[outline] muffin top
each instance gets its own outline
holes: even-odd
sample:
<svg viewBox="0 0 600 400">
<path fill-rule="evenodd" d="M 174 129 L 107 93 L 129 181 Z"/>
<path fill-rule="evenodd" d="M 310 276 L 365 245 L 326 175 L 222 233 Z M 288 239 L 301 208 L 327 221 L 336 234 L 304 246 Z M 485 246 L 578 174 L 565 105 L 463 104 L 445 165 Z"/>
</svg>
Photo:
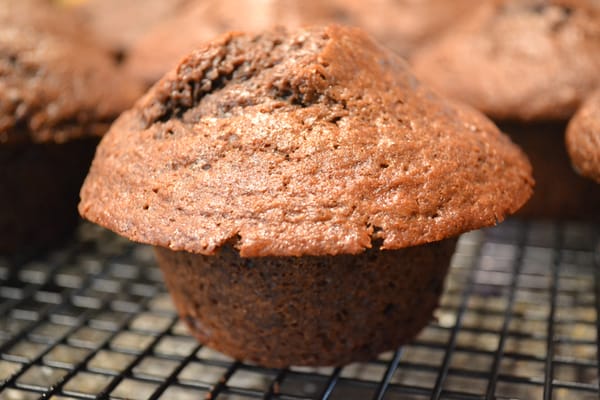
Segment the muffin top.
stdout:
<svg viewBox="0 0 600 400">
<path fill-rule="evenodd" d="M 60 142 L 84 135 L 98 135 L 105 132 L 114 118 L 124 109 L 130 106 L 141 93 L 141 87 L 119 72 L 107 53 L 99 49 L 88 39 L 81 39 L 75 35 L 75 29 L 63 26 L 68 20 L 52 7 L 43 2 L 1 0 L 0 8 L 0 143 L 28 141 L 39 142 L 53 141 Z"/>
<path fill-rule="evenodd" d="M 578 111 L 570 122 L 568 126 L 566 137 L 567 148 L 573 164 L 576 169 L 580 174 L 588 177 L 600 183 L 600 90 L 598 90 L 588 99 Z"/>
<path fill-rule="evenodd" d="M 600 81 L 600 2 L 593 0 L 495 0 L 485 2 L 474 12 L 464 19 L 438 40 L 415 53 L 412 62 L 417 75 L 440 92 L 473 105 L 488 115 L 498 120 L 537 121 L 568 120 L 583 100 Z"/>
<path fill-rule="evenodd" d="M 444 29 L 453 20 L 476 4 L 478 0 L 378 0 L 366 2 L 362 0 L 264 0 L 260 1 L 246 0 L 204 0 L 200 1 L 188 1 L 176 14 L 153 27 L 132 48 L 128 65 L 130 72 L 153 84 L 183 57 L 203 42 L 231 30 L 241 30 L 247 32 L 257 32 L 277 25 L 294 28 L 308 24 L 340 23 L 365 29 L 385 45 L 402 55 L 408 54 L 413 48 Z"/>
<path fill-rule="evenodd" d="M 212 254 L 224 243 L 235 246 L 243 257 L 354 254 L 368 248 L 395 249 L 440 240 L 468 230 L 494 224 L 521 206 L 532 193 L 531 168 L 524 154 L 485 117 L 467 106 L 448 102 L 418 83 L 402 59 L 379 46 L 360 30 L 333 25 L 293 31 L 275 30 L 256 35 L 229 33 L 199 47 L 148 91 L 132 109 L 122 114 L 103 139 L 81 192 L 80 213 L 86 218 L 136 241 L 201 254 Z"/>
</svg>

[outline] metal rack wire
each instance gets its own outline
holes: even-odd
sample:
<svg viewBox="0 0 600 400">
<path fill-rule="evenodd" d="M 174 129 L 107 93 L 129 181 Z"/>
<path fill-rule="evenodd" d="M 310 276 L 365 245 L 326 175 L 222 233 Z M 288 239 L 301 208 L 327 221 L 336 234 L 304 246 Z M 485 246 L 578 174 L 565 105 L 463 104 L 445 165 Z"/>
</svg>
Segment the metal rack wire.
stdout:
<svg viewBox="0 0 600 400">
<path fill-rule="evenodd" d="M 289 399 L 597 399 L 599 395 L 600 227 L 587 224 L 509 221 L 498 227 L 465 235 L 460 240 L 437 318 L 410 344 L 367 363 L 353 364 L 339 368 L 294 368 L 275 370 L 240 363 L 196 343 L 177 319 L 149 247 L 132 244 L 90 224 L 82 224 L 75 240 L 64 248 L 38 258 L 16 262 L 0 259 L 0 400 L 117 398 L 121 399 Z"/>
</svg>

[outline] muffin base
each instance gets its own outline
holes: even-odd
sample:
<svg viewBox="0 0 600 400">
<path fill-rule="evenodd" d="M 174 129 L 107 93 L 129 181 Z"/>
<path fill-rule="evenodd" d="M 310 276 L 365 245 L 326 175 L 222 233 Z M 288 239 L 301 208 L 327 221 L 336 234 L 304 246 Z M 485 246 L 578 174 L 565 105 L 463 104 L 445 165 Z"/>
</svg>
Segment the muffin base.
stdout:
<svg viewBox="0 0 600 400">
<path fill-rule="evenodd" d="M 457 240 L 449 240 L 398 250 L 383 251 L 371 249 L 356 255 L 244 258 L 231 246 L 224 246 L 214 257 L 174 251 L 159 247 L 155 248 L 157 259 L 179 314 L 199 341 L 237 359 L 250 361 L 264 366 L 281 368 L 291 365 L 340 365 L 372 358 L 382 351 L 394 349 L 413 338 L 430 321 L 439 301 L 451 256 Z"/>
<path fill-rule="evenodd" d="M 528 156 L 532 165 L 535 182 L 534 193 L 530 200 L 514 215 L 518 217 L 535 219 L 540 218 L 586 220 L 600 221 L 600 186 L 594 182 L 580 176 L 573 169 L 565 147 L 565 139 L 566 123 L 535 123 L 527 124 L 523 123 L 499 124 L 500 128 L 511 137 L 512 141 L 519 145 Z"/>
<path fill-rule="evenodd" d="M 0 146 L 0 219 L 0 254 L 9 255 L 40 250 L 57 243 L 73 230 L 78 220 L 77 208 L 79 190 L 90 165 L 99 138 L 94 137 L 73 140 L 65 143 L 9 143 Z"/>
</svg>

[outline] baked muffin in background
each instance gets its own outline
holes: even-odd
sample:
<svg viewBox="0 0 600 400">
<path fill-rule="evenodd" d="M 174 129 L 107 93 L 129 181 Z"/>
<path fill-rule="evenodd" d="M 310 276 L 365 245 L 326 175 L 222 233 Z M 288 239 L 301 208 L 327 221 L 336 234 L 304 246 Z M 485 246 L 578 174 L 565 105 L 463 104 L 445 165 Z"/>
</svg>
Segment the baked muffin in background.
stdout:
<svg viewBox="0 0 600 400">
<path fill-rule="evenodd" d="M 132 72 L 150 84 L 155 82 L 186 54 L 203 42 L 230 30 L 254 32 L 278 25 L 292 28 L 310 24 L 319 24 L 334 22 L 363 28 L 373 35 L 382 43 L 402 55 L 406 55 L 429 38 L 442 32 L 445 28 L 479 2 L 475 0 L 455 0 L 451 2 L 444 0 L 380 0 L 369 2 L 354 0 L 272 0 L 262 1 L 240 0 L 190 0 L 173 16 L 151 29 L 132 48 L 128 66 Z"/>
<path fill-rule="evenodd" d="M 442 34 L 459 20 L 470 13 L 474 8 L 486 0 L 373 0 L 369 1 L 355 0 L 335 0 L 334 2 L 349 16 L 348 21 L 340 20 L 339 22 L 361 27 L 371 34 L 384 45 L 405 57 L 434 38 Z"/>
<path fill-rule="evenodd" d="M 291 365 L 338 365 L 369 358 L 408 341 L 427 324 L 436 308 L 457 234 L 497 223 L 521 207 L 532 193 L 531 168 L 524 154 L 485 117 L 470 107 L 448 102 L 421 85 L 413 76 L 404 61 L 359 30 L 334 25 L 287 31 L 279 29 L 256 34 L 229 33 L 202 45 L 181 61 L 115 122 L 102 141 L 81 192 L 80 213 L 84 217 L 130 239 L 155 246 L 158 260 L 180 315 L 200 341 L 234 357 L 276 367 Z"/>
<path fill-rule="evenodd" d="M 600 90 L 598 90 L 586 101 L 570 122 L 567 130 L 566 139 L 567 148 L 573 164 L 577 172 L 600 183 Z"/>
<path fill-rule="evenodd" d="M 583 100 L 600 82 L 600 4 L 592 0 L 497 0 L 482 3 L 476 10 L 433 43 L 418 50 L 412 57 L 412 63 L 417 74 L 422 76 L 433 88 L 473 105 L 496 120 L 517 120 L 521 121 L 568 120 Z"/>
<path fill-rule="evenodd" d="M 567 122 L 581 103 L 600 82 L 600 2 L 589 0 L 498 0 L 485 3 L 441 37 L 416 52 L 411 59 L 416 75 L 442 94 L 467 102 L 490 116 L 528 155 L 533 166 L 536 186 L 533 198 L 520 212 L 520 216 L 531 217 L 600 219 L 600 187 L 582 178 L 573 172 L 564 144 L 564 134 Z"/>
<path fill-rule="evenodd" d="M 73 18 L 69 13 L 64 11 L 60 6 L 49 0 L 21 0 L 17 1 L 9 0 L 0 0 L 0 21 L 4 24 L 32 26 L 44 31 L 55 34 L 78 35 L 82 40 L 90 34 L 80 20 Z"/>
<path fill-rule="evenodd" d="M 128 78 L 117 72 L 108 54 L 92 47 L 91 41 L 69 34 L 71 28 L 63 28 L 64 16 L 45 2 L 1 0 L 0 8 L 0 194 L 0 254 L 9 254 L 48 246 L 59 240 L 75 226 L 77 215 L 78 190 L 87 171 L 100 137 L 122 110 L 133 104 L 142 89 Z"/>
<path fill-rule="evenodd" d="M 126 57 L 131 47 L 148 31 L 158 24 L 174 15 L 185 3 L 193 0 L 81 0 L 71 4 L 64 4 L 71 7 L 75 18 L 81 19 L 100 43 L 108 49 L 120 60 Z"/>
</svg>

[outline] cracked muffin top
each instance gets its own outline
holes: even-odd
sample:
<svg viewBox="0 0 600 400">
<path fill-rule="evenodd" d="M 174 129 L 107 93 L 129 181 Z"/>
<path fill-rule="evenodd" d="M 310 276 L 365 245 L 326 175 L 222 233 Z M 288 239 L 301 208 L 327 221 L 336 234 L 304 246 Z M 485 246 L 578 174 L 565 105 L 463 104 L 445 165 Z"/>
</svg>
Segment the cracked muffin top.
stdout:
<svg viewBox="0 0 600 400">
<path fill-rule="evenodd" d="M 444 94 L 466 102 L 498 120 L 542 121 L 559 120 L 566 121 L 571 117 L 581 103 L 600 82 L 600 2 L 596 0 L 496 0 L 483 3 L 477 10 L 438 40 L 415 53 L 412 62 L 416 74 L 435 89 Z"/>
<path fill-rule="evenodd" d="M 570 122 L 567 130 L 566 139 L 567 148 L 573 164 L 576 170 L 582 175 L 590 178 L 600 183 L 600 90 L 597 90 L 583 105 Z"/>
<path fill-rule="evenodd" d="M 102 141 L 81 192 L 80 213 L 88 219 L 136 241 L 201 254 L 212 254 L 224 244 L 234 245 L 243 257 L 320 255 L 362 252 L 366 248 L 395 249 L 439 240 L 476 228 L 494 224 L 519 208 L 532 194 L 531 167 L 522 152 L 480 113 L 468 107 L 446 101 L 420 84 L 400 58 L 379 46 L 360 30 L 330 25 L 293 31 L 275 30 L 256 35 L 226 34 L 198 48 L 150 89 L 148 93 L 116 121 Z"/>
<path fill-rule="evenodd" d="M 95 47 L 89 39 L 83 39 L 75 35 L 76 29 L 63 26 L 70 21 L 51 6 L 39 1 L 20 1 L 0 0 L 0 143 L 21 142 L 61 142 L 81 136 L 103 134 L 121 111 L 131 106 L 141 93 L 142 88 L 118 70 L 107 53 Z"/>
</svg>

